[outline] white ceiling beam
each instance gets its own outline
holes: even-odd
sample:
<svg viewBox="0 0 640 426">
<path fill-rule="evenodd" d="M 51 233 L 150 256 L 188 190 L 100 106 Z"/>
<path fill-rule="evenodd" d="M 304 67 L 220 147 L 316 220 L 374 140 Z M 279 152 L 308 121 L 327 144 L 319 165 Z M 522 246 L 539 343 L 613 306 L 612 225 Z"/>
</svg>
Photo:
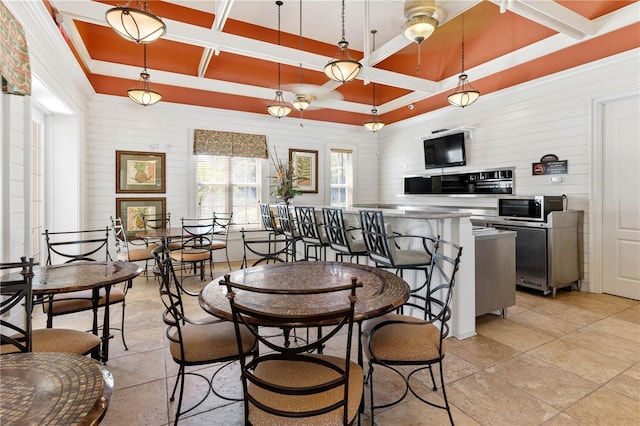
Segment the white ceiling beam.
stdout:
<svg viewBox="0 0 640 426">
<path fill-rule="evenodd" d="M 213 28 L 218 31 L 222 31 L 225 25 L 231 11 L 234 1 L 235 0 L 221 0 L 216 11 L 215 16 L 215 20 Z"/>
<path fill-rule="evenodd" d="M 568 35 L 576 39 L 581 39 L 586 36 L 595 34 L 595 27 L 593 22 L 552 0 L 513 0 L 505 2 L 507 0 L 490 0 L 494 3 L 512 12 L 566 35 Z"/>
</svg>

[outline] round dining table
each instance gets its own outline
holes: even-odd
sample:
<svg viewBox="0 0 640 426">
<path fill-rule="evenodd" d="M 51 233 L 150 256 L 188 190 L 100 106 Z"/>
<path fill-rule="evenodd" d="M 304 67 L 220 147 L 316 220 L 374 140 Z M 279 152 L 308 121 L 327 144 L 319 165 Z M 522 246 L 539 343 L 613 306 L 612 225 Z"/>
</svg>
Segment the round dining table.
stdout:
<svg viewBox="0 0 640 426">
<path fill-rule="evenodd" d="M 294 289 L 301 290 L 322 287 L 334 287 L 350 284 L 353 276 L 362 286 L 356 289 L 357 300 L 355 304 L 354 321 L 358 322 L 387 313 L 401 306 L 409 299 L 410 287 L 402 278 L 388 271 L 371 266 L 337 262 L 311 261 L 269 264 L 242 269 L 229 274 L 231 282 L 255 287 L 273 289 Z M 303 304 L 300 297 L 283 294 L 252 293 L 254 298 L 251 302 L 262 308 L 268 307 L 275 314 L 280 313 L 285 318 L 293 313 L 297 316 L 312 315 L 325 312 L 345 304 L 346 292 L 338 292 L 332 295 L 322 294 L 313 294 L 305 295 Z M 210 314 L 223 319 L 233 320 L 230 304 L 226 296 L 227 290 L 226 286 L 218 284 L 224 277 L 219 277 L 206 285 L 200 293 L 199 300 L 201 307 Z M 237 290 L 238 295 L 243 290 Z"/>
<path fill-rule="evenodd" d="M 105 288 L 105 305 L 102 330 L 100 353 L 91 354 L 95 358 L 99 358 L 104 364 L 108 361 L 110 333 L 110 327 L 109 298 L 111 286 L 120 283 L 127 281 L 127 285 L 131 285 L 131 281 L 143 271 L 142 267 L 134 263 L 118 261 L 83 261 L 49 266 L 37 266 L 33 268 L 32 291 L 34 297 L 40 297 L 85 290 L 92 290 L 92 299 L 95 312 L 97 312 L 100 296 L 100 289 Z M 10 280 L 21 279 L 20 272 L 16 272 L 0 277 L 0 280 Z M 97 315 L 94 315 L 92 330 L 94 334 L 98 335 Z"/>
<path fill-rule="evenodd" d="M 15 424 L 28 425 L 54 424 L 59 425 L 97 425 L 106 413 L 113 391 L 113 376 L 106 368 L 90 358 L 76 354 L 62 353 L 45 353 L 15 353 L 2 355 L 0 366 L 0 424 L 5 425 Z"/>
</svg>

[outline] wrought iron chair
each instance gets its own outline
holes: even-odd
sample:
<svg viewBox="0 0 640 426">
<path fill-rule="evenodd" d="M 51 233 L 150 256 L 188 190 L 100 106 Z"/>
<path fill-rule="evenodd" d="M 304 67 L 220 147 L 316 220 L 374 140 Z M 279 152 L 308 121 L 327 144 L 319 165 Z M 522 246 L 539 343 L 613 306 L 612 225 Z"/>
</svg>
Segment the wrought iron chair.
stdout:
<svg viewBox="0 0 640 426">
<path fill-rule="evenodd" d="M 171 227 L 171 213 L 167 212 L 166 214 L 162 214 L 144 215 L 142 217 L 144 230 L 146 231 L 156 229 L 166 229 Z M 168 250 L 177 250 L 181 248 L 181 241 L 172 241 L 168 240 Z M 153 244 L 162 244 L 162 239 L 152 240 L 147 239 L 147 241 Z"/>
<path fill-rule="evenodd" d="M 300 207 L 296 206 L 295 209 L 298 229 L 304 243 L 305 256 L 305 260 L 312 258 L 316 260 L 326 260 L 326 250 L 330 243 L 322 226 L 322 216 L 321 212 L 316 212 L 314 207 Z M 309 256 L 309 249 L 313 249 L 314 253 L 313 256 Z"/>
<path fill-rule="evenodd" d="M 214 384 L 215 378 L 225 367 L 238 360 L 248 356 L 256 356 L 258 349 L 257 342 L 251 332 L 243 328 L 238 332 L 244 349 L 239 352 L 236 337 L 236 330 L 232 322 L 221 320 L 198 321 L 186 314 L 186 308 L 183 304 L 182 294 L 191 294 L 183 288 L 181 283 L 178 279 L 170 259 L 161 257 L 161 248 L 157 248 L 154 252 L 160 273 L 160 297 L 164 306 L 163 321 L 166 326 L 166 336 L 169 341 L 169 348 L 172 358 L 179 368 L 170 401 L 174 401 L 176 392 L 180 384 L 177 408 L 175 412 L 174 425 L 178 425 L 179 417 L 191 411 L 203 403 L 211 392 L 223 399 L 233 401 L 241 401 L 241 396 L 230 396 L 219 393 Z M 197 404 L 183 411 L 182 406 L 186 376 L 199 377 L 207 382 L 207 392 Z M 223 364 L 209 377 L 204 376 L 201 371 L 187 371 L 187 367 L 207 365 L 211 364 Z"/>
<path fill-rule="evenodd" d="M 302 240 L 302 238 L 297 228 L 294 220 L 292 216 L 288 205 L 284 204 L 277 205 L 278 221 L 285 237 L 289 240 L 290 248 L 290 254 L 293 261 L 296 261 L 297 254 L 296 243 Z"/>
<path fill-rule="evenodd" d="M 429 270 L 431 266 L 431 254 L 437 250 L 439 237 L 431 237 L 394 233 L 390 225 L 384 223 L 383 211 L 377 210 L 360 210 L 362 233 L 370 260 L 374 262 L 376 266 L 395 270 L 395 273 L 403 277 L 405 270 L 424 271 L 425 279 L 422 284 L 411 289 L 412 293 L 419 293 L 427 283 Z"/>
<path fill-rule="evenodd" d="M 263 234 L 263 230 L 245 230 L 244 228 L 240 230 L 243 243 L 243 256 L 241 266 L 242 269 L 249 267 L 249 261 L 254 261 L 250 266 L 255 266 L 262 263 L 281 262 L 286 262 L 291 249 L 290 247 L 291 241 L 282 234 L 266 239 L 263 237 L 252 237 L 251 234 Z"/>
<path fill-rule="evenodd" d="M 101 343 L 101 338 L 91 333 L 77 330 L 52 328 L 32 329 L 32 300 L 33 258 L 22 257 L 20 262 L 6 263 L 0 264 L 0 275 L 4 275 L 5 270 L 15 274 L 0 279 L 0 354 L 19 352 L 61 352 L 85 355 L 98 349 Z M 19 324 L 10 321 L 9 312 L 16 307 L 21 307 L 23 311 L 23 318 Z"/>
<path fill-rule="evenodd" d="M 181 218 L 182 229 L 182 233 L 180 249 L 170 251 L 169 255 L 172 260 L 179 263 L 182 277 L 185 266 L 189 264 L 192 266 L 194 274 L 197 274 L 199 269 L 200 279 L 204 280 L 205 263 L 209 262 L 211 279 L 213 276 L 212 250 L 213 244 L 212 238 L 214 230 L 214 217 L 194 219 Z"/>
<path fill-rule="evenodd" d="M 332 208 L 326 207 L 322 209 L 324 221 L 324 228 L 331 247 L 335 252 L 335 257 L 336 261 L 344 261 L 344 256 L 348 256 L 351 262 L 355 256 L 357 264 L 361 256 L 368 256 L 368 252 L 363 238 L 356 239 L 353 231 L 358 231 L 362 228 L 352 227 L 345 221 L 342 208 Z"/>
<path fill-rule="evenodd" d="M 269 351 L 248 361 L 244 359 L 240 360 L 244 397 L 245 424 L 275 424 L 279 425 L 298 424 L 352 424 L 358 416 L 363 390 L 363 371 L 357 363 L 350 361 L 351 344 L 344 345 L 344 353 L 338 356 L 323 355 L 309 353 L 319 350 L 340 331 L 346 328 L 346 341 L 351 342 L 357 281 L 354 276 L 349 284 L 333 288 L 318 286 L 317 290 L 296 292 L 292 290 L 267 290 L 231 282 L 228 274 L 219 284 L 226 286 L 235 325 L 239 352 L 249 349 L 243 341 L 243 331 L 249 329 L 261 345 L 265 346 Z M 278 339 L 271 339 L 260 334 L 256 325 L 261 324 L 285 328 L 292 323 L 308 328 L 320 324 L 332 324 L 325 327 L 326 334 L 299 344 L 291 345 Z M 319 312 L 315 315 L 297 315 L 293 311 L 284 315 L 276 309 L 278 297 L 299 298 L 302 305 L 310 294 L 316 294 L 337 298 L 335 309 L 328 312 Z M 264 303 L 255 304 L 256 297 L 264 299 Z M 344 297 L 344 303 L 340 303 L 338 297 Z"/>
<path fill-rule="evenodd" d="M 231 270 L 231 268 L 228 251 L 228 242 L 230 227 L 232 223 L 233 213 L 226 213 L 214 212 L 214 223 L 212 240 L 211 251 L 212 257 L 215 250 L 225 250 L 225 255 L 229 270 Z M 213 256 L 211 261 L 212 267 L 213 265 Z"/>
<path fill-rule="evenodd" d="M 60 232 L 52 232 L 45 230 L 45 239 L 47 247 L 47 265 L 51 265 L 54 260 L 60 258 L 66 263 L 81 261 L 102 261 L 112 260 L 108 248 L 109 227 L 103 229 Z M 106 292 L 104 288 L 99 290 L 99 302 L 94 307 L 92 290 L 86 290 L 52 295 L 38 300 L 37 303 L 42 303 L 44 311 L 47 315 L 47 328 L 53 328 L 53 317 L 85 311 L 92 310 L 94 324 L 98 324 L 98 308 L 104 307 L 106 303 Z M 120 328 L 123 345 L 128 351 L 124 335 L 125 301 L 127 292 L 132 282 L 126 282 L 119 286 L 112 286 L 109 297 L 109 305 L 122 304 L 122 324 Z"/>
<path fill-rule="evenodd" d="M 259 205 L 261 217 L 264 229 L 270 233 L 270 235 L 280 235 L 283 233 L 281 228 L 279 224 L 275 219 L 271 206 L 267 203 L 260 203 Z"/>
<path fill-rule="evenodd" d="M 120 261 L 131 262 L 145 261 L 145 275 L 148 280 L 148 261 L 154 259 L 153 254 L 150 252 L 159 244 L 151 243 L 144 239 L 139 239 L 129 240 L 123 226 L 121 218 L 116 218 L 110 217 L 112 225 L 111 229 L 114 236 L 116 251 L 116 259 Z"/>
<path fill-rule="evenodd" d="M 427 286 L 422 297 L 412 297 L 407 304 L 415 313 L 419 313 L 421 317 L 393 314 L 388 314 L 365 322 L 362 333 L 363 345 L 369 361 L 369 369 L 367 375 L 369 381 L 371 394 L 371 423 L 374 424 L 374 409 L 388 407 L 402 401 L 409 391 L 418 399 L 432 406 L 446 410 L 452 425 L 453 419 L 446 394 L 443 373 L 443 359 L 446 353 L 445 339 L 448 335 L 451 312 L 450 304 L 455 283 L 455 276 L 459 266 L 462 248 L 455 244 L 440 240 L 439 250 L 451 252 L 450 257 L 441 252 L 433 253 Z M 391 369 L 405 381 L 404 393 L 398 398 L 391 402 L 378 405 L 374 405 L 374 372 L 377 365 Z M 411 382 L 412 375 L 429 368 L 434 392 L 437 388 L 432 368 L 435 363 L 439 367 L 440 383 L 444 405 L 428 400 L 412 387 Z M 414 368 L 407 374 L 408 368 Z"/>
</svg>

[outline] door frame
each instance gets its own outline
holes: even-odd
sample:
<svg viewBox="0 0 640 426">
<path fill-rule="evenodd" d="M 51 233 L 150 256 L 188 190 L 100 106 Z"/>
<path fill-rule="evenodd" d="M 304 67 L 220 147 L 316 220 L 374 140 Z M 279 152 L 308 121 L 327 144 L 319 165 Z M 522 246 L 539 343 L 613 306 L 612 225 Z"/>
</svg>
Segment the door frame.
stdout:
<svg viewBox="0 0 640 426">
<path fill-rule="evenodd" d="M 602 193 L 604 176 L 603 175 L 603 110 L 605 104 L 628 98 L 639 97 L 638 91 L 627 91 L 611 95 L 599 97 L 592 99 L 591 112 L 592 122 L 591 165 L 589 221 L 589 291 L 595 293 L 603 293 L 603 269 L 602 265 L 603 247 L 603 213 L 604 209 Z"/>
</svg>

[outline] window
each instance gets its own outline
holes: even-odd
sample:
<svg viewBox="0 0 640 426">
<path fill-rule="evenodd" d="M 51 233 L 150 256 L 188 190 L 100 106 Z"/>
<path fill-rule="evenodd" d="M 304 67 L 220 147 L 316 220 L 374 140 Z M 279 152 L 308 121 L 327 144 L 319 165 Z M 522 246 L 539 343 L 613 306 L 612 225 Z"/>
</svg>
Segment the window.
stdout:
<svg viewBox="0 0 640 426">
<path fill-rule="evenodd" d="M 196 155 L 196 213 L 198 217 L 212 216 L 214 212 L 233 212 L 233 223 L 239 225 L 259 223 L 258 201 L 261 193 L 261 173 L 260 168 L 262 160 L 258 158 L 230 157 L 225 156 L 203 155 Z"/>
<path fill-rule="evenodd" d="M 331 149 L 331 180 L 330 184 L 331 196 L 331 206 L 342 207 L 350 207 L 353 203 L 353 174 L 352 151 L 343 149 Z"/>
</svg>

